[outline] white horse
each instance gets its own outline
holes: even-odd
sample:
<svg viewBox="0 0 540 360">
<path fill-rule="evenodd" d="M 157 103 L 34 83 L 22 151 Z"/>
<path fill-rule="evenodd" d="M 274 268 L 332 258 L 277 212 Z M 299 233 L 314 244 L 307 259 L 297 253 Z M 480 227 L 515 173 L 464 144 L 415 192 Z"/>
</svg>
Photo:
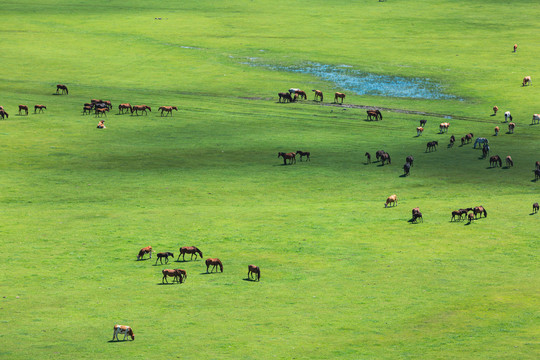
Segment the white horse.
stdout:
<svg viewBox="0 0 540 360">
<path fill-rule="evenodd" d="M 476 148 L 476 146 L 482 144 L 487 145 L 488 143 L 488 139 L 483 137 L 480 137 L 476 139 L 474 144 L 473 148 Z"/>
<path fill-rule="evenodd" d="M 118 342 L 119 341 L 118 334 L 122 335 L 123 333 L 124 337 L 123 340 L 125 340 L 129 335 L 134 341 L 134 336 L 133 331 L 130 326 L 119 325 L 115 325 L 114 327 L 113 342 L 115 339 L 115 337 Z"/>
<path fill-rule="evenodd" d="M 504 114 L 505 118 L 505 122 L 512 121 L 512 117 L 510 111 L 506 111 Z"/>
</svg>

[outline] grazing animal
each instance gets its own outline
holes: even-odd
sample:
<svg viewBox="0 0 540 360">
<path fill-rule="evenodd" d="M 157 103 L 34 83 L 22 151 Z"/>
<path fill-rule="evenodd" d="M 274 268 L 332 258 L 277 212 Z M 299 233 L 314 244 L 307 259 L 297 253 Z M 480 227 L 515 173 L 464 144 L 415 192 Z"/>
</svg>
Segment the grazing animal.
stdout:
<svg viewBox="0 0 540 360">
<path fill-rule="evenodd" d="M 145 254 L 149 254 L 149 259 L 151 259 L 152 253 L 153 251 L 152 246 L 147 246 L 149 247 L 142 248 L 139 252 L 138 257 L 137 255 L 137 260 L 142 260 Z"/>
<path fill-rule="evenodd" d="M 478 137 L 475 141 L 473 148 L 476 148 L 477 145 L 483 144 L 485 145 L 489 143 L 488 139 L 484 137 Z"/>
<path fill-rule="evenodd" d="M 539 178 L 540 180 L 540 169 L 537 169 L 533 170 L 535 174 L 535 180 L 536 182 Z"/>
<path fill-rule="evenodd" d="M 376 159 L 379 160 L 384 153 L 387 153 L 383 150 L 378 150 L 376 153 Z"/>
<path fill-rule="evenodd" d="M 407 164 L 408 162 L 411 166 L 412 168 L 414 160 L 414 159 L 412 155 L 411 156 L 407 156 L 406 161 Z"/>
<path fill-rule="evenodd" d="M 412 223 L 416 223 L 418 219 L 421 219 L 423 223 L 423 218 L 422 214 L 419 209 L 418 207 L 413 209 L 412 210 L 412 219 L 411 221 Z"/>
<path fill-rule="evenodd" d="M 367 163 L 371 163 L 371 156 L 369 152 L 366 152 L 365 155 L 367 159 Z"/>
<path fill-rule="evenodd" d="M 482 149 L 483 157 L 485 158 L 489 155 L 490 149 L 489 145 L 485 144 L 484 145 Z"/>
<path fill-rule="evenodd" d="M 515 123 L 512 122 L 508 124 L 508 133 L 512 134 L 514 133 Z"/>
<path fill-rule="evenodd" d="M 540 207 L 538 202 L 537 202 L 533 204 L 533 213 L 537 213 L 539 211 Z"/>
<path fill-rule="evenodd" d="M 385 208 L 387 208 L 389 204 L 394 204 L 391 206 L 397 206 L 398 198 L 397 200 L 397 195 L 393 194 L 386 199 Z"/>
<path fill-rule="evenodd" d="M 83 109 L 83 115 L 87 113 L 90 114 L 93 108 L 93 106 L 84 106 Z"/>
<path fill-rule="evenodd" d="M 306 161 L 310 161 L 310 152 L 305 152 L 298 150 L 296 152 L 297 155 L 300 155 L 300 161 L 302 161 L 302 157 L 304 156 L 306 157 Z"/>
<path fill-rule="evenodd" d="M 420 121 L 420 126 L 422 127 L 426 125 L 427 121 L 428 120 L 423 119 L 421 120 Z"/>
<path fill-rule="evenodd" d="M 438 143 L 438 141 L 432 141 L 427 143 L 426 152 L 431 151 L 436 151 Z"/>
<path fill-rule="evenodd" d="M 254 278 L 255 274 L 257 277 L 257 281 L 261 280 L 260 279 L 260 269 L 258 266 L 254 265 L 248 265 L 248 278 L 251 279 L 251 277 L 252 273 Z"/>
<path fill-rule="evenodd" d="M 123 341 L 124 340 L 129 336 L 133 341 L 135 338 L 132 328 L 128 326 L 120 325 L 115 325 L 114 327 L 114 331 L 112 340 L 114 341 L 115 340 L 120 341 L 118 337 L 118 335 L 124 335 Z"/>
<path fill-rule="evenodd" d="M 382 154 L 380 158 L 381 160 L 382 165 L 384 166 L 385 162 L 388 162 L 388 164 L 391 164 L 391 158 L 389 154 L 387 153 L 383 153 L 385 154 Z"/>
<path fill-rule="evenodd" d="M 474 134 L 472 133 L 467 133 L 469 134 L 465 135 L 465 140 L 466 138 L 467 143 L 470 143 L 471 142 L 473 137 L 474 137 Z"/>
<path fill-rule="evenodd" d="M 467 213 L 468 211 L 464 209 L 458 209 L 460 210 L 452 211 L 452 216 L 451 221 L 455 221 L 456 219 L 457 216 L 459 220 L 462 220 L 462 217 L 467 215 Z"/>
<path fill-rule="evenodd" d="M 24 111 L 25 111 L 25 114 L 28 115 L 29 109 L 27 105 L 19 105 L 19 115 L 21 115 L 21 112 Z"/>
<path fill-rule="evenodd" d="M 182 269 L 174 269 L 177 273 L 180 281 L 179 281 L 180 283 L 185 282 L 186 278 L 187 278 L 187 274 L 186 270 Z"/>
<path fill-rule="evenodd" d="M 121 104 L 118 106 L 119 112 L 119 114 L 123 114 L 124 112 L 124 110 L 128 110 L 128 108 L 131 113 L 133 112 L 132 107 L 129 103 L 123 103 L 125 104 Z M 127 111 L 126 112 L 127 114 Z"/>
<path fill-rule="evenodd" d="M 297 94 L 300 99 L 308 100 L 307 99 L 307 95 L 304 90 L 297 89 L 295 92 L 296 96 Z"/>
<path fill-rule="evenodd" d="M 182 255 L 183 259 L 184 262 L 185 260 L 185 254 L 191 254 L 191 256 L 190 260 L 193 260 L 193 257 L 194 255 L 196 260 L 197 258 L 197 253 L 202 259 L 203 255 L 203 254 L 201 250 L 194 246 L 186 246 L 180 248 L 179 251 L 180 252 L 177 260 L 179 260 L 180 255 Z"/>
<path fill-rule="evenodd" d="M 278 102 L 282 103 L 282 98 L 283 100 L 283 102 L 293 102 L 293 99 L 290 93 L 285 93 L 279 92 L 281 93 L 278 93 L 279 98 Z"/>
<path fill-rule="evenodd" d="M 451 135 L 450 140 L 448 147 L 451 147 L 449 148 L 453 147 L 453 146 L 455 142 L 455 136 L 453 135 Z"/>
<path fill-rule="evenodd" d="M 162 117 L 164 112 L 167 114 L 164 116 L 168 116 L 169 113 L 172 117 L 172 110 L 174 110 L 178 111 L 178 108 L 175 106 L 162 106 L 160 107 L 159 107 L 158 111 L 161 111 L 161 115 Z"/>
<path fill-rule="evenodd" d="M 498 134 L 500 130 L 499 126 L 496 126 L 494 129 L 495 134 L 494 135 L 494 136 L 498 136 Z"/>
<path fill-rule="evenodd" d="M 513 167 L 513 161 L 511 157 L 512 156 L 507 156 L 505 160 L 507 168 L 508 167 Z"/>
<path fill-rule="evenodd" d="M 158 259 L 162 265 L 163 263 L 163 258 L 165 258 L 165 263 L 166 265 L 169 261 L 169 257 L 175 258 L 174 257 L 173 253 L 169 252 L 160 252 L 162 253 L 157 253 L 156 264 L 157 264 Z"/>
<path fill-rule="evenodd" d="M 215 268 L 217 273 L 217 266 L 219 266 L 222 273 L 223 271 L 223 266 L 221 261 L 217 258 L 208 258 L 210 259 L 206 259 L 207 273 L 210 271 L 208 271 L 210 266 L 213 266 L 212 270 L 209 272 L 212 272 Z"/>
<path fill-rule="evenodd" d="M 410 172 L 411 164 L 408 162 L 406 162 L 403 167 L 405 177 L 406 176 L 408 176 Z"/>
<path fill-rule="evenodd" d="M 294 153 L 287 153 L 279 152 L 278 154 L 278 158 L 281 157 L 283 158 L 284 164 L 285 165 L 288 163 L 285 161 L 289 160 L 289 164 L 297 163 L 296 162 L 296 154 Z"/>
<path fill-rule="evenodd" d="M 131 113 L 132 115 L 134 111 L 136 115 L 138 115 L 138 111 L 141 111 L 142 113 L 147 115 L 147 111 L 145 110 L 149 110 L 151 113 L 151 107 L 146 105 L 133 105 L 131 111 Z"/>
<path fill-rule="evenodd" d="M 474 213 L 469 213 L 468 215 L 469 225 L 474 219 L 475 221 L 475 217 Z"/>
<path fill-rule="evenodd" d="M 464 137 L 462 137 L 461 140 L 461 146 L 463 146 L 466 142 L 466 138 Z"/>
<path fill-rule="evenodd" d="M 59 84 L 58 83 L 56 93 L 58 94 L 60 90 L 62 95 L 63 94 L 65 93 L 67 95 L 69 94 L 67 86 L 62 84 Z"/>
<path fill-rule="evenodd" d="M 101 117 L 103 115 L 108 115 L 105 113 L 109 112 L 109 108 L 105 107 L 106 108 L 100 108 L 96 107 L 95 110 L 96 117 Z"/>
<path fill-rule="evenodd" d="M 318 97 L 322 103 L 323 99 L 323 93 L 322 91 L 313 89 L 312 91 L 314 92 L 314 101 L 317 101 Z"/>
<path fill-rule="evenodd" d="M 416 128 L 417 132 L 417 136 L 419 136 L 423 133 L 424 129 L 423 127 L 418 127 Z"/>
<path fill-rule="evenodd" d="M 35 105 L 34 108 L 36 114 L 37 110 L 39 110 L 39 112 L 43 112 L 44 109 L 46 109 L 48 108 L 44 105 Z"/>
<path fill-rule="evenodd" d="M 533 126 L 535 124 L 540 124 L 540 114 L 533 114 L 532 122 Z"/>
<path fill-rule="evenodd" d="M 531 77 L 529 76 L 527 76 L 523 78 L 522 86 L 524 86 L 532 84 Z"/>
<path fill-rule="evenodd" d="M 493 106 L 494 115 L 496 115 L 497 112 L 499 108 L 497 107 L 499 106 Z"/>
<path fill-rule="evenodd" d="M 162 281 L 162 283 L 166 282 L 168 283 L 167 277 L 173 277 L 173 284 L 175 280 L 180 283 L 182 283 L 182 277 L 177 269 L 163 269 L 162 272 L 163 276 Z"/>
<path fill-rule="evenodd" d="M 510 111 L 506 111 L 504 114 L 505 118 L 505 122 L 512 121 L 512 117 Z"/>
<path fill-rule="evenodd" d="M 540 169 L 540 161 L 536 161 L 535 164 L 535 169 Z"/>
<path fill-rule="evenodd" d="M 450 125 L 449 123 L 445 122 L 446 123 L 441 123 L 440 126 L 440 133 L 443 134 L 441 133 L 445 133 L 447 132 Z"/>
<path fill-rule="evenodd" d="M 483 213 L 485 218 L 486 216 L 487 218 L 487 211 L 482 207 L 484 206 L 476 206 L 478 207 L 474 207 L 473 211 L 475 219 L 479 213 L 481 219 L 482 213 Z"/>
<path fill-rule="evenodd" d="M 497 163 L 498 165 L 498 166 L 502 167 L 502 161 L 499 155 L 495 155 L 490 157 L 490 166 L 493 167 L 497 167 Z"/>
<path fill-rule="evenodd" d="M 376 121 L 384 119 L 382 117 L 382 113 L 378 109 L 376 110 L 368 110 L 366 111 L 367 115 L 367 120 L 373 120 L 373 117 Z"/>
<path fill-rule="evenodd" d="M 514 44 L 513 48 L 513 52 L 516 52 L 517 50 L 518 45 L 516 44 Z"/>
<path fill-rule="evenodd" d="M 0 109 L 0 116 L 3 120 L 5 118 L 3 117 L 9 118 L 9 114 L 3 109 Z"/>
<path fill-rule="evenodd" d="M 338 103 L 338 100 L 341 99 L 341 104 L 343 104 L 343 102 L 346 96 L 344 93 L 336 92 L 335 91 L 335 95 L 334 102 L 337 103 Z"/>
</svg>

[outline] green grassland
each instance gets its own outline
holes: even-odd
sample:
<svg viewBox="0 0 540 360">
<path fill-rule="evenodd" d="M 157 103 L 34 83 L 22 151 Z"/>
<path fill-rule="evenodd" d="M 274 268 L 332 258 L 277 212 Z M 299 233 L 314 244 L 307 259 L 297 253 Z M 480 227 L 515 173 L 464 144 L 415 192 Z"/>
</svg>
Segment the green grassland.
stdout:
<svg viewBox="0 0 540 360">
<path fill-rule="evenodd" d="M 535 1 L 259 1 L 1 1 L 0 102 L 11 116 L 0 122 L 0 242 L 3 248 L 0 275 L 0 359 L 134 358 L 243 359 L 535 359 L 540 356 L 538 239 L 540 215 L 530 215 L 533 202 L 540 201 L 539 185 L 531 171 L 539 159 L 540 126 L 530 126 L 532 113 L 539 113 L 538 61 L 540 5 Z M 438 134 L 438 124 L 446 119 L 385 110 L 383 122 L 366 122 L 364 109 L 323 106 L 310 100 L 292 104 L 277 104 L 277 93 L 292 87 L 324 90 L 326 104 L 340 87 L 311 76 L 244 65 L 251 57 L 264 64 L 289 66 L 313 62 L 332 65 L 346 64 L 357 70 L 379 74 L 433 79 L 462 100 L 417 100 L 347 94 L 346 103 L 448 114 L 465 120 L 451 119 L 449 134 Z M 179 246 L 197 245 L 206 257 L 220 257 L 225 272 L 209 275 L 202 260 L 154 266 L 155 260 L 135 261 L 138 249 L 148 246 L 177 255 Z M 514 168 L 492 168 L 471 145 L 446 148 L 450 133 L 459 138 L 469 132 L 489 138 L 492 154 L 513 156 Z M 106 119 L 107 130 L 96 130 L 96 117 L 82 114 L 82 104 L 93 98 L 110 99 L 115 106 Z M 489 217 L 473 222 L 450 222 L 451 210 L 479 205 L 486 207 Z M 161 286 L 162 268 L 186 268 L 187 283 Z M 311 151 L 312 161 L 283 167 L 278 151 Z M 116 105 L 126 102 L 152 106 L 149 116 L 116 115 Z M 110 343 L 114 323 L 132 325 L 137 340 Z M 392 165 L 365 164 L 364 153 L 383 149 L 392 154 Z M 17 104 L 47 104 L 45 113 L 17 116 Z M 511 110 L 517 125 L 514 135 L 507 135 L 501 112 Z M 261 282 L 246 281 L 248 263 L 261 266 Z M 399 177 L 407 155 L 416 157 L 409 177 Z M 411 209 L 420 206 L 425 222 L 409 224 Z M 172 117 L 160 117 L 158 106 L 179 105 Z M 400 200 L 396 208 L 384 208 L 385 198 L 395 192 Z M 429 119 L 423 136 L 415 137 L 418 120 Z M 438 151 L 425 154 L 426 141 L 439 140 Z M 53 95 L 59 82 L 69 86 L 70 95 Z M 520 86 L 524 75 L 532 76 L 532 86 Z M 501 113 L 490 117 L 492 105 L 498 105 Z M 501 125 L 500 136 L 492 137 L 494 126 Z"/>
</svg>

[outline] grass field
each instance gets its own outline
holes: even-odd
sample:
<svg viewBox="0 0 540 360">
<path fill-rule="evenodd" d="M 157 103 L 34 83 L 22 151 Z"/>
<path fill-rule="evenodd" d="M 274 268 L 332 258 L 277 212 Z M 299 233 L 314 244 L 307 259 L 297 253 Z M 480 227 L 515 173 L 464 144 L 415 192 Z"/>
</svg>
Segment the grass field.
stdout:
<svg viewBox="0 0 540 360">
<path fill-rule="evenodd" d="M 0 121 L 0 231 L 3 256 L 0 267 L 0 359 L 134 358 L 241 359 L 537 359 L 540 355 L 538 238 L 540 214 L 531 215 L 532 202 L 540 202 L 540 183 L 533 181 L 534 162 L 539 160 L 540 126 L 529 126 L 540 95 L 537 83 L 540 5 L 535 1 L 309 1 L 78 1 L 51 0 L 1 2 L 0 103 L 11 116 Z M 457 99 L 427 100 L 348 94 L 345 103 L 452 115 L 452 119 L 384 110 L 384 121 L 366 122 L 364 109 L 321 105 L 312 101 L 311 89 L 324 90 L 326 105 L 340 86 L 306 74 L 278 71 L 245 63 L 287 67 L 317 62 L 380 75 L 431 79 Z M 155 260 L 135 261 L 140 248 L 147 246 L 178 255 L 178 247 L 194 245 L 224 263 L 224 273 L 207 274 L 203 260 L 154 265 Z M 471 145 L 446 147 L 451 133 L 458 139 L 470 132 L 490 138 L 491 154 L 512 155 L 514 168 L 492 168 Z M 110 99 L 115 107 L 106 117 L 106 130 L 96 130 L 97 117 L 82 114 L 82 104 L 93 98 Z M 486 207 L 488 216 L 472 223 L 449 221 L 453 210 L 479 205 Z M 310 100 L 292 104 L 277 104 L 277 93 L 293 87 L 306 89 Z M 161 269 L 180 267 L 188 271 L 186 284 L 161 285 Z M 278 151 L 311 151 L 311 161 L 283 167 Z M 150 104 L 149 116 L 116 115 L 118 103 Z M 111 342 L 114 323 L 133 326 L 136 341 Z M 392 157 L 392 165 L 365 164 L 364 153 L 385 149 Z M 44 114 L 17 115 L 17 104 L 47 104 Z M 510 109 L 517 125 L 514 135 L 507 134 L 502 113 Z M 246 281 L 248 263 L 261 267 L 261 282 Z M 400 176 L 407 155 L 416 157 L 409 178 Z M 423 210 L 424 223 L 409 224 L 412 207 Z M 172 117 L 160 117 L 158 106 L 178 105 Z M 398 194 L 398 207 L 383 208 L 387 195 Z M 415 137 L 419 119 L 428 119 L 424 135 Z M 426 141 L 439 140 L 437 152 L 425 153 Z M 438 123 L 450 121 L 449 134 L 438 134 Z M 61 82 L 69 87 L 69 95 L 53 95 Z M 525 75 L 532 76 L 532 86 L 520 86 Z M 499 105 L 500 113 L 490 117 L 493 105 Z M 501 126 L 500 136 L 492 137 L 494 126 Z"/>
</svg>

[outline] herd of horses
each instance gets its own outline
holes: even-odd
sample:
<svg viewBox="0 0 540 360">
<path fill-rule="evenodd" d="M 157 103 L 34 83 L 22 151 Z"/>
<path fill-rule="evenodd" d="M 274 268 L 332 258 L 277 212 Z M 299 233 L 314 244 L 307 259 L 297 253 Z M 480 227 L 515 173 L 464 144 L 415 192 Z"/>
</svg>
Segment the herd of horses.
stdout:
<svg viewBox="0 0 540 360">
<path fill-rule="evenodd" d="M 187 277 L 187 271 L 183 269 L 162 269 L 162 284 L 169 283 L 167 278 L 172 278 L 172 283 L 184 283 Z M 190 262 L 198 257 L 203 258 L 203 252 L 195 246 L 184 246 L 179 249 L 179 254 L 176 261 L 180 262 L 180 256 L 182 256 L 182 261 L 186 262 L 185 257 L 186 254 L 191 255 Z M 209 258 L 205 260 L 207 274 L 208 273 L 217 272 L 219 266 L 219 271 L 223 273 L 223 264 L 219 258 Z M 258 282 L 260 279 L 260 268 L 255 265 L 248 265 L 248 280 L 255 280 L 255 275 Z M 141 248 L 137 256 L 137 261 L 144 260 L 145 255 L 148 255 L 148 259 L 151 259 L 154 252 L 152 246 L 146 246 L 148 247 Z M 170 257 L 174 259 L 174 254 L 171 252 L 161 252 L 156 254 L 156 261 L 154 265 L 157 265 L 158 261 L 162 264 L 164 259 L 167 265 Z"/>
<path fill-rule="evenodd" d="M 304 156 L 305 158 L 306 156 L 306 161 L 310 161 L 310 152 L 306 152 L 299 150 L 295 152 L 286 153 L 282 152 L 278 152 L 278 158 L 282 157 L 284 162 L 283 165 L 287 165 L 287 160 L 289 165 L 296 163 L 296 155 L 299 155 L 300 159 L 301 162 Z"/>
</svg>

